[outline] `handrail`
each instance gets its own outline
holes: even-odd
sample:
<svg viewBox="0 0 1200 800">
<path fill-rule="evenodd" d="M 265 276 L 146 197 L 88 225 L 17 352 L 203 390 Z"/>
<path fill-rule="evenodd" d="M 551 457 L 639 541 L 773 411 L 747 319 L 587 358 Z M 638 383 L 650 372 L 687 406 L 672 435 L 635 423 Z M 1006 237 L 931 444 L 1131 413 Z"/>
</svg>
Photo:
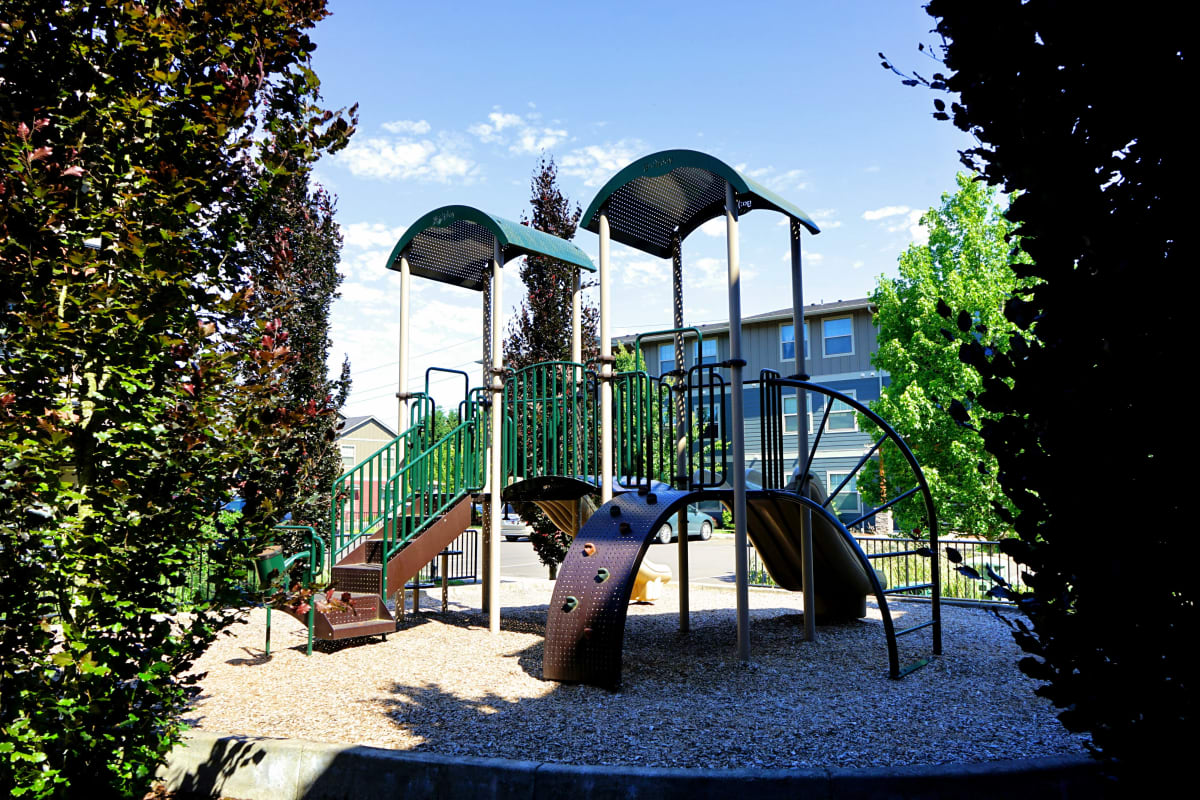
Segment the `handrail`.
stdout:
<svg viewBox="0 0 1200 800">
<path fill-rule="evenodd" d="M 480 435 L 477 419 L 467 419 L 446 434 L 424 452 L 411 456 L 399 470 L 387 479 L 382 494 L 387 501 L 383 512 L 383 563 L 387 564 L 405 545 L 463 497 L 482 488 L 484 472 L 483 462 L 484 440 Z M 387 572 L 385 568 L 382 572 L 381 594 L 388 596 Z"/>
<path fill-rule="evenodd" d="M 643 338 L 659 335 L 670 334 L 682 334 L 690 331 L 696 333 L 698 361 L 703 361 L 703 335 L 699 328 L 692 326 L 683 327 L 653 331 L 638 334 L 635 338 L 635 368 L 642 369 L 641 342 Z M 682 372 L 684 366 L 680 363 L 676 365 L 676 370 Z"/>
<path fill-rule="evenodd" d="M 335 480 L 331 489 L 329 567 L 356 545 L 362 537 L 374 530 L 382 523 L 385 502 L 381 490 L 384 482 L 400 468 L 407 454 L 424 452 L 433 442 L 435 408 L 432 398 L 423 393 L 415 393 L 409 397 L 409 427 Z"/>
<path fill-rule="evenodd" d="M 298 530 L 307 531 L 309 535 L 309 548 L 307 552 L 301 551 L 294 554 L 286 559 L 284 565 L 284 572 L 297 561 L 306 558 L 308 561 L 306 581 L 310 583 L 316 580 L 317 574 L 317 565 L 323 565 L 325 547 L 322 538 L 316 534 L 315 527 L 303 525 L 275 525 L 274 530 Z"/>
<path fill-rule="evenodd" d="M 297 530 L 308 531 L 309 547 L 308 552 L 300 551 L 287 558 L 284 563 L 284 574 L 297 560 L 307 559 L 306 576 L 306 583 L 311 584 L 315 581 L 317 565 L 324 564 L 324 542 L 312 526 L 288 525 L 275 525 L 275 530 Z M 309 609 L 306 615 L 307 639 L 307 654 L 312 655 L 315 623 L 315 600 L 309 604 Z M 267 606 L 267 628 L 265 648 L 266 655 L 270 655 L 271 607 Z"/>
</svg>

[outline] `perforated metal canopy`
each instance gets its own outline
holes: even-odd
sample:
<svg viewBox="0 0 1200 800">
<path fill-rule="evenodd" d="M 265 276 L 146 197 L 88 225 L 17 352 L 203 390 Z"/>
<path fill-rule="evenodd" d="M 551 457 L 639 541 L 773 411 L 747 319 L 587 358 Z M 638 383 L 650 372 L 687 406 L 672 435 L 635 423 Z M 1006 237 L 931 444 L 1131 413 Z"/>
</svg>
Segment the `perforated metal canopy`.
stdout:
<svg viewBox="0 0 1200 800">
<path fill-rule="evenodd" d="M 671 239 L 677 235 L 681 241 L 702 224 L 725 213 L 725 185 L 732 184 L 741 214 L 756 209 L 773 209 L 798 221 L 814 234 L 821 231 L 807 214 L 798 207 L 714 157 L 693 150 L 667 150 L 640 158 L 620 171 L 604 185 L 584 213 L 580 227 L 598 233 L 600 211 L 605 208 L 612 238 L 637 249 L 664 258 L 671 257 Z"/>
<path fill-rule="evenodd" d="M 503 262 L 522 255 L 545 255 L 589 271 L 595 271 L 595 266 L 584 252 L 572 243 L 521 224 L 467 206 L 453 205 L 439 208 L 427 213 L 410 226 L 394 247 L 387 263 L 388 269 L 399 270 L 401 256 L 406 257 L 413 275 L 478 291 L 485 286 L 495 243 L 499 243 Z"/>
</svg>

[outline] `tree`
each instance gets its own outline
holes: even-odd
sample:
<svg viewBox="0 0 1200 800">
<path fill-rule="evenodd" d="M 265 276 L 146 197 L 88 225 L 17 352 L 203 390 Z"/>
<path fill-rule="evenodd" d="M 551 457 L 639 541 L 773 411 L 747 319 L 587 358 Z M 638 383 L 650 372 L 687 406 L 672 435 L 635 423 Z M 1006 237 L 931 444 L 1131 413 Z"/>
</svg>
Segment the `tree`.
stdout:
<svg viewBox="0 0 1200 800">
<path fill-rule="evenodd" d="M 576 267 L 548 257 L 530 255 L 525 257 L 519 274 L 526 288 L 526 296 L 511 324 L 503 346 L 505 363 L 516 369 L 548 361 L 567 361 L 571 360 L 572 314 L 571 298 Z M 577 203 L 574 207 L 557 186 L 557 169 L 552 157 L 542 156 L 533 174 L 531 182 L 531 216 L 522 215 L 522 223 L 568 241 L 574 238 L 581 212 Z M 514 508 L 533 529 L 531 539 L 540 559 L 554 572 L 567 550 L 562 536 L 555 525 L 532 503 L 522 503 Z M 583 360 L 587 360 L 598 355 L 597 330 L 598 313 L 594 306 L 584 303 L 581 316 Z"/>
<path fill-rule="evenodd" d="M 291 511 L 293 524 L 324 527 L 328 521 L 331 485 L 344 469 L 336 443 L 337 412 L 341 409 L 350 390 L 349 362 L 345 359 L 338 380 L 328 378 L 329 310 L 343 276 L 336 272 L 343 240 L 334 218 L 334 199 L 321 187 L 310 189 L 308 172 L 299 172 L 279 192 L 275 202 L 267 207 L 248 243 L 247 252 L 256 300 L 254 312 L 242 321 L 252 327 L 257 319 L 276 319 L 293 358 L 284 376 L 278 399 L 288 407 L 310 410 L 274 449 L 274 457 L 254 479 L 261 485 L 275 486 L 284 496 L 278 511 Z M 292 535 L 286 549 L 291 551 L 302 536 Z"/>
<path fill-rule="evenodd" d="M 320 108 L 307 31 L 325 14 L 323 3 L 270 0 L 153 3 L 10 0 L 0 23 L 0 313 L 0 682 L 0 795 L 124 797 L 144 790 L 157 764 L 178 738 L 196 678 L 185 673 L 244 601 L 245 569 L 288 499 L 277 486 L 256 484 L 277 445 L 318 410 L 288 405 L 282 385 L 296 361 L 283 329 L 254 295 L 248 241 L 292 176 L 346 142 L 354 122 Z M 179 603 L 176 588 L 204 561 L 213 594 Z M 240 518 L 221 520 L 217 511 L 236 487 L 247 503 Z M 282 271 L 285 260 L 276 250 L 269 268 Z"/>
<path fill-rule="evenodd" d="M 941 530 L 995 539 L 1012 530 L 991 508 L 995 501 L 1008 507 L 997 481 L 995 457 L 987 452 L 977 429 L 957 424 L 944 409 L 952 401 L 980 390 L 980 375 L 958 359 L 962 342 L 984 337 L 998 350 L 1006 350 L 1008 338 L 1017 327 L 1003 316 L 1004 301 L 1028 281 L 1020 281 L 1009 267 L 1009 260 L 1027 264 L 1029 258 L 1007 241 L 1015 225 L 1006 221 L 995 199 L 995 189 L 965 173 L 957 174 L 957 192 L 943 194 L 940 207 L 931 208 L 921 221 L 929 231 L 928 244 L 912 244 L 899 258 L 899 278 L 881 278 L 870 300 L 876 305 L 879 348 L 872 358 L 873 366 L 890 374 L 890 383 L 870 406 L 905 438 L 924 470 L 937 510 Z M 857 485 L 867 502 L 878 506 L 887 500 L 886 475 L 908 474 L 900 451 L 885 447 L 879 472 L 865 471 Z M 919 528 L 924 506 L 908 508 L 901 502 L 897 511 L 902 529 Z M 961 309 L 966 331 L 949 325 L 938 312 L 939 306 Z M 864 417 L 859 421 L 864 430 L 869 426 Z"/>
<path fill-rule="evenodd" d="M 1021 669 L 1044 683 L 1039 691 L 1063 710 L 1059 717 L 1071 730 L 1088 731 L 1111 769 L 1144 792 L 1184 778 L 1197 717 L 1192 642 L 1199 621 L 1195 576 L 1177 564 L 1192 544 L 1179 477 L 1191 474 L 1191 448 L 1170 432 L 1149 435 L 1174 400 L 1161 389 L 1159 376 L 1180 374 L 1184 344 L 1195 339 L 1191 308 L 1171 295 L 1178 277 L 1191 272 L 1190 248 L 1181 243 L 1191 214 L 1190 147 L 1177 115 L 1179 89 L 1190 77 L 1183 53 L 1190 47 L 1184 10 L 1173 7 L 1133 14 L 1080 14 L 1076 5 L 1061 3 L 960 3 L 932 0 L 927 8 L 945 42 L 944 61 L 949 74 L 935 74 L 925 85 L 957 95 L 950 108 L 935 98 L 935 117 L 952 120 L 979 143 L 961 155 L 966 164 L 1016 197 L 1007 210 L 1033 263 L 1014 265 L 1016 276 L 1036 282 L 1007 301 L 1004 315 L 1020 329 L 1007 350 L 988 352 L 983 343 L 965 341 L 959 355 L 981 375 L 981 391 L 950 410 L 961 422 L 972 423 L 979 409 L 995 417 L 978 421 L 987 449 L 997 457 L 999 482 L 1016 511 L 1011 521 L 1018 536 L 1000 544 L 1031 572 L 1033 592 L 1019 601 L 1033 625 L 1014 632 L 1027 654 Z"/>
<path fill-rule="evenodd" d="M 542 362 L 570 360 L 571 350 L 571 297 L 576 267 L 547 256 L 526 256 L 520 270 L 520 277 L 526 288 L 526 296 L 511 324 L 503 346 L 505 363 L 515 369 Z M 522 223 L 567 241 L 573 240 L 581 213 L 578 203 L 573 207 L 557 186 L 557 168 L 552 157 L 542 156 L 531 180 L 531 216 L 522 215 Z M 598 354 L 597 324 L 598 312 L 594 305 L 584 303 L 582 309 L 582 338 L 583 357 L 586 362 Z"/>
</svg>

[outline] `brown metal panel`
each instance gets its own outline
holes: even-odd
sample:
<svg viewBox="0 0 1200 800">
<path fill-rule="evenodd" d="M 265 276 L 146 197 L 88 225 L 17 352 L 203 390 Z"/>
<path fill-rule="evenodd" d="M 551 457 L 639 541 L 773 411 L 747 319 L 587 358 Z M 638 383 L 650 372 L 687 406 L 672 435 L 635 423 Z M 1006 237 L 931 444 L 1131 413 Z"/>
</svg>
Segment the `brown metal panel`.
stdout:
<svg viewBox="0 0 1200 800">
<path fill-rule="evenodd" d="M 619 686 L 625 620 L 635 577 L 645 552 L 662 524 L 694 495 L 688 492 L 662 491 L 645 495 L 630 493 L 618 496 L 597 511 L 585 524 L 573 542 L 558 574 L 548 614 L 542 676 L 547 679 L 611 687 Z"/>
<path fill-rule="evenodd" d="M 396 557 L 391 560 L 387 567 L 387 584 L 389 593 L 393 594 L 456 539 L 471 524 L 471 502 L 469 497 L 464 497 L 429 527 L 405 546 Z"/>
</svg>

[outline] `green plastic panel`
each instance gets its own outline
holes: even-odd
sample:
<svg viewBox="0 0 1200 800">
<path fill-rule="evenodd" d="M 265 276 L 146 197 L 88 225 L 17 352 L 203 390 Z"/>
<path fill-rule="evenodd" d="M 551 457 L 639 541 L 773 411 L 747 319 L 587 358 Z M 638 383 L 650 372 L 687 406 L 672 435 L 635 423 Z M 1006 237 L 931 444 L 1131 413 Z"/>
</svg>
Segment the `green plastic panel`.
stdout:
<svg viewBox="0 0 1200 800">
<path fill-rule="evenodd" d="M 504 262 L 521 255 L 539 255 L 551 257 L 588 271 L 595 271 L 595 266 L 585 253 L 572 243 L 521 224 L 464 205 L 450 205 L 428 212 L 407 229 L 394 247 L 387 263 L 388 269 L 399 270 L 401 255 L 407 256 L 412 275 L 480 291 L 485 286 L 495 243 L 499 243 Z"/>
<path fill-rule="evenodd" d="M 600 210 L 606 207 L 612 238 L 639 250 L 663 258 L 672 256 L 671 241 L 676 235 L 681 241 L 702 224 L 725 213 L 725 184 L 733 186 L 741 214 L 758 208 L 778 211 L 797 221 L 814 234 L 821 232 L 815 222 L 800 208 L 716 158 L 694 150 L 668 150 L 642 157 L 624 168 L 608 181 L 592 201 L 583 215 L 580 227 L 598 233 Z"/>
</svg>

